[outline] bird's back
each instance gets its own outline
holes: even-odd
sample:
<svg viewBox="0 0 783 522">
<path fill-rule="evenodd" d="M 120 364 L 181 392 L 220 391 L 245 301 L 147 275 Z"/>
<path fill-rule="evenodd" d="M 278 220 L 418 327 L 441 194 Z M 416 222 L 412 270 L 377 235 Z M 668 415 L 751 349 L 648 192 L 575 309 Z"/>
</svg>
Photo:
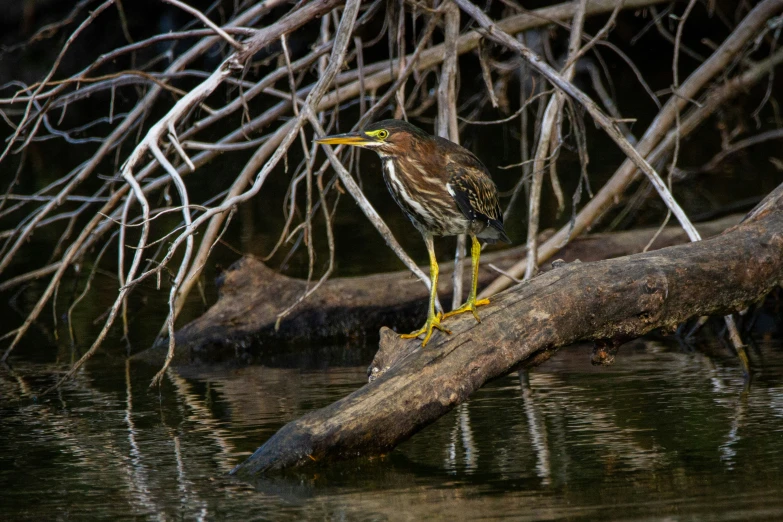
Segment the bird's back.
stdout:
<svg viewBox="0 0 783 522">
<path fill-rule="evenodd" d="M 383 158 L 384 175 L 388 188 L 399 205 L 421 232 L 445 236 L 466 233 L 477 235 L 490 241 L 499 239 L 509 241 L 502 227 L 502 215 L 499 207 L 497 189 L 486 168 L 476 156 L 466 149 L 448 140 L 431 135 L 427 140 L 411 140 L 409 153 L 395 158 L 387 157 Z"/>
</svg>

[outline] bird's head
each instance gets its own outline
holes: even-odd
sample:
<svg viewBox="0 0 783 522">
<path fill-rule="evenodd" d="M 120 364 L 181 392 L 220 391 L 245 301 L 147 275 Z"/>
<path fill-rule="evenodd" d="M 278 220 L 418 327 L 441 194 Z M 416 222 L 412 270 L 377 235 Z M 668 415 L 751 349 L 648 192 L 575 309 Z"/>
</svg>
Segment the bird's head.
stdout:
<svg viewBox="0 0 783 522">
<path fill-rule="evenodd" d="M 409 152 L 420 143 L 432 138 L 416 126 L 401 120 L 384 120 L 370 124 L 360 131 L 317 138 L 315 141 L 322 144 L 337 145 L 341 144 L 372 149 L 382 156 L 400 156 Z"/>
</svg>

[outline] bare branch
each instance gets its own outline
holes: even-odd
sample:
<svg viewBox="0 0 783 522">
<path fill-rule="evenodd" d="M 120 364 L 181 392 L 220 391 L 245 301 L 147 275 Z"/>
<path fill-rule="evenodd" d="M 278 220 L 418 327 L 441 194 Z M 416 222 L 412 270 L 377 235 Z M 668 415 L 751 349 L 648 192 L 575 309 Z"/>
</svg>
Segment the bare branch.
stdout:
<svg viewBox="0 0 783 522">
<path fill-rule="evenodd" d="M 641 170 L 638 159 L 639 155 L 648 155 L 662 139 L 670 128 L 675 118 L 674 113 L 685 105 L 686 101 L 679 97 L 671 97 L 651 124 L 638 144 L 636 151 L 625 151 L 629 157 L 601 190 L 585 206 L 576 217 L 572 227 L 563 227 L 538 250 L 539 261 L 549 258 L 573 234 L 579 234 L 595 219 L 614 203 L 616 196 L 622 192 L 634 178 L 637 169 Z M 708 60 L 701 65 L 680 87 L 679 92 L 691 98 L 714 77 L 724 72 L 725 68 L 758 33 L 769 18 L 783 10 L 783 3 L 779 0 L 764 0 L 752 10 Z M 487 297 L 509 286 L 508 280 L 504 278 L 497 280 L 484 290 L 481 297 Z M 478 17 L 483 17 L 485 23 L 491 24 L 487 18 L 471 4 L 462 0 L 455 0 L 461 5 L 465 4 Z M 527 262 L 523 261 L 507 272 L 517 277 L 521 274 Z M 560 84 L 556 84 L 582 103 L 574 90 Z M 550 68 L 531 56 L 541 70 Z M 518 45 L 508 41 L 514 39 L 497 36 L 510 46 Z M 496 28 L 489 34 L 493 36 L 502 34 Z M 610 119 L 604 129 L 614 129 Z M 593 116 L 598 121 L 590 105 L 585 105 Z M 551 72 L 547 76 L 550 80 L 555 77 Z M 767 68 L 772 64 L 767 61 Z"/>
<path fill-rule="evenodd" d="M 236 49 L 241 51 L 242 45 L 234 39 L 225 31 L 211 21 L 211 20 L 198 10 L 178 0 L 161 0 L 164 2 L 175 6 L 196 17 Z"/>
</svg>

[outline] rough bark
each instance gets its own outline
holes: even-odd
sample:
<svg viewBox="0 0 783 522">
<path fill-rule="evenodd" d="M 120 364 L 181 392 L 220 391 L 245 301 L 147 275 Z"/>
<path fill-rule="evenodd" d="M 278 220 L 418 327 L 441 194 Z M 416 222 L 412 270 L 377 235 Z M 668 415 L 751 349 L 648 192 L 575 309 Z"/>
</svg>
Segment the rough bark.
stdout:
<svg viewBox="0 0 783 522">
<path fill-rule="evenodd" d="M 487 381 L 501 376 L 535 358 L 545 359 L 555 349 L 582 340 L 629 340 L 659 328 L 667 330 L 694 316 L 727 314 L 759 299 L 783 281 L 783 185 L 741 224 L 712 239 L 605 261 L 567 264 L 499 294 L 481 311 L 483 320 L 479 325 L 468 313 L 447 322 L 454 335 L 436 334 L 426 349 L 419 349 L 417 340 L 404 341 L 386 329 L 382 333 L 381 348 L 372 368 L 379 377 L 336 403 L 308 414 L 284 427 L 231 473 L 246 476 L 321 461 L 385 453 L 462 402 Z"/>
<path fill-rule="evenodd" d="M 220 293 L 218 301 L 203 315 L 180 329 L 176 335 L 177 353 L 174 363 L 213 362 L 234 356 L 237 348 L 263 344 L 263 340 L 310 341 L 333 339 L 342 340 L 376 334 L 383 325 L 393 326 L 400 331 L 412 330 L 422 319 L 428 293 L 426 288 L 406 271 L 358 277 L 335 278 L 327 281 L 319 291 L 303 303 L 281 323 L 279 330 L 275 331 L 274 326 L 277 316 L 306 291 L 306 281 L 285 276 L 276 272 L 253 258 L 244 258 L 225 271 L 219 279 Z M 559 257 L 567 262 L 602 260 L 642 251 L 657 229 L 641 229 L 632 231 L 604 234 L 595 234 L 576 239 L 562 250 Z M 496 278 L 498 274 L 487 266 L 493 264 L 502 270 L 511 266 L 525 255 L 525 246 L 482 255 L 480 284 L 484 285 Z M 704 237 L 712 236 L 739 222 L 741 216 L 736 215 L 697 225 Z M 687 238 L 679 227 L 667 227 L 653 244 L 655 249 L 685 242 Z M 443 262 L 441 268 L 440 294 L 442 302 L 449 301 L 452 290 L 452 264 Z M 163 353 L 158 347 L 141 356 L 151 362 L 162 361 Z M 469 285 L 470 273 L 465 273 L 464 284 Z"/>
</svg>

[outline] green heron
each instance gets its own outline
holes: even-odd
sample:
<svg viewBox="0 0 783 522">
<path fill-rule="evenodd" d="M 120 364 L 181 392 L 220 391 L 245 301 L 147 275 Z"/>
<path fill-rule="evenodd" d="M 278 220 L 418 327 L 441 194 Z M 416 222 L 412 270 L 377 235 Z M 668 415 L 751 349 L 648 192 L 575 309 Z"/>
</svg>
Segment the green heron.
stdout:
<svg viewBox="0 0 783 522">
<path fill-rule="evenodd" d="M 425 325 L 413 333 L 400 335 L 404 338 L 416 338 L 424 334 L 422 347 L 426 346 L 435 328 L 449 334 L 448 330 L 441 325 L 441 320 L 451 316 L 470 311 L 480 323 L 476 308 L 489 303 L 488 299 L 477 300 L 478 265 L 481 248 L 477 238 L 490 242 L 501 240 L 510 242 L 503 228 L 501 211 L 499 206 L 497 189 L 486 168 L 470 151 L 446 139 L 429 135 L 415 126 L 400 120 L 385 120 L 371 124 L 361 131 L 318 138 L 316 142 L 329 145 L 342 144 L 367 148 L 375 151 L 381 158 L 385 182 L 394 199 L 414 225 L 422 234 L 429 253 L 431 283 L 428 315 Z M 472 285 L 467 301 L 460 307 L 444 315 L 434 312 L 439 270 L 434 251 L 433 236 L 450 236 L 468 233 L 471 237 Z"/>
</svg>

